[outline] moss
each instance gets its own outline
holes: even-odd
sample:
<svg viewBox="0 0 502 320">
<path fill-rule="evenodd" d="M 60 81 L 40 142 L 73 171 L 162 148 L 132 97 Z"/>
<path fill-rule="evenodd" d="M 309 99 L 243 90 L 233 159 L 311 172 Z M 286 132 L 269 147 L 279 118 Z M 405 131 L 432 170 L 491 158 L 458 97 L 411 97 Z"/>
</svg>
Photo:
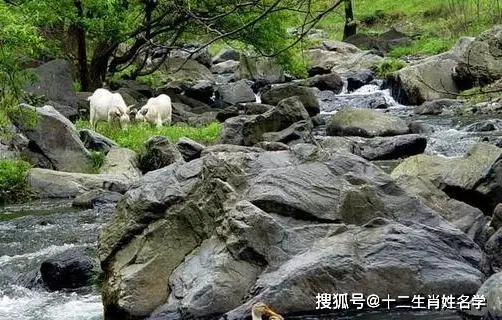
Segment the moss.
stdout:
<svg viewBox="0 0 502 320">
<path fill-rule="evenodd" d="M 407 64 L 403 61 L 398 59 L 390 58 L 392 59 L 387 59 L 385 60 L 378 66 L 376 71 L 379 77 L 384 78 L 385 78 L 392 73 L 401 69 L 407 66 Z"/>
</svg>

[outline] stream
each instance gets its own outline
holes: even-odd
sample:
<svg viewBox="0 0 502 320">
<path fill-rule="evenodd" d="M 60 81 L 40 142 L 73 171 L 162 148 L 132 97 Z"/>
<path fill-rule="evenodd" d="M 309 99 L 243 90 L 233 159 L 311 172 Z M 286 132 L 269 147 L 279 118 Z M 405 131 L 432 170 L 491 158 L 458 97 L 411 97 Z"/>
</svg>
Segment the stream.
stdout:
<svg viewBox="0 0 502 320">
<path fill-rule="evenodd" d="M 68 249 L 77 248 L 90 248 L 95 251 L 97 246 L 97 235 L 102 225 L 109 221 L 113 213 L 113 207 L 85 210 L 72 208 L 70 199 L 62 201 L 42 201 L 0 208 L 0 320 L 103 320 L 101 298 L 97 288 L 93 286 L 77 292 L 49 292 L 39 286 L 32 285 L 42 261 Z M 475 143 L 484 137 L 494 137 L 501 136 L 500 131 L 482 132 L 467 132 L 462 129 L 469 124 L 480 120 L 480 118 L 460 118 L 453 116 L 414 116 L 413 108 L 400 105 L 394 101 L 387 90 L 379 90 L 379 84 L 365 86 L 351 93 L 344 92 L 338 95 L 321 92 L 319 98 L 323 117 L 328 117 L 344 106 L 372 106 L 386 104 L 388 108 L 380 110 L 414 121 L 420 121 L 434 130 L 427 135 L 428 143 L 425 153 L 453 157 L 462 155 Z M 346 317 L 335 317 L 339 319 L 348 319 L 373 320 L 381 319 L 404 320 L 420 319 L 427 320 L 460 319 L 458 315 L 447 313 L 392 313 L 368 313 Z M 304 316 L 290 318 L 307 320 L 320 319 L 335 319 L 332 315 L 314 317 Z M 322 135 L 322 126 L 316 133 Z"/>
</svg>

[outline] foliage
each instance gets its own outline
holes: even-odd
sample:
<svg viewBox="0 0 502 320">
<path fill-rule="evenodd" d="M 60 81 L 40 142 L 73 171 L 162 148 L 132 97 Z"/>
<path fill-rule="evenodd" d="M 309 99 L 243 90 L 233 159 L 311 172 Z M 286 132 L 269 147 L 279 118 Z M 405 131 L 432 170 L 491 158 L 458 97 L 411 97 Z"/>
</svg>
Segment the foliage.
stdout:
<svg viewBox="0 0 502 320">
<path fill-rule="evenodd" d="M 93 168 L 95 172 L 99 172 L 99 170 L 103 165 L 105 161 L 106 155 L 102 152 L 96 151 L 92 151 L 91 154 L 91 159 L 93 164 Z"/>
<path fill-rule="evenodd" d="M 28 172 L 30 168 L 30 164 L 22 160 L 0 160 L 0 205 L 23 201 L 32 196 L 27 179 Z"/>
<path fill-rule="evenodd" d="M 152 136 L 157 135 L 166 136 L 175 142 L 183 136 L 204 144 L 211 144 L 218 138 L 221 128 L 221 124 L 216 122 L 207 125 L 196 127 L 192 127 L 180 125 L 165 126 L 161 128 L 152 127 L 146 124 L 139 124 L 131 126 L 124 130 L 114 127 L 109 128 L 107 124 L 101 124 L 97 130 L 97 131 L 118 143 L 121 147 L 125 147 L 140 152 L 144 142 L 145 141 Z M 79 120 L 76 124 L 78 129 L 90 129 L 90 125 L 88 121 Z"/>
<path fill-rule="evenodd" d="M 384 78 L 385 78 L 390 74 L 405 67 L 406 67 L 407 64 L 403 61 L 398 59 L 390 58 L 392 59 L 385 59 L 377 68 L 377 73 L 379 77 Z"/>
</svg>

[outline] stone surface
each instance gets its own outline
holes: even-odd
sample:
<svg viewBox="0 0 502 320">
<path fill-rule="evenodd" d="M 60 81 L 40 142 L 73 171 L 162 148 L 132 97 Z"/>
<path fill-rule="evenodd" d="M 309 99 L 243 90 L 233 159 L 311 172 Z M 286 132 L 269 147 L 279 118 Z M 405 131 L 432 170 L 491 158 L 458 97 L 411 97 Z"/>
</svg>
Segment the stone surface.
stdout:
<svg viewBox="0 0 502 320">
<path fill-rule="evenodd" d="M 108 153 L 102 166 L 99 170 L 101 174 L 105 174 L 120 175 L 124 176 L 127 180 L 134 181 L 140 179 L 142 175 L 141 171 L 138 167 L 138 154 L 134 151 L 130 149 L 124 148 L 112 148 Z"/>
</svg>

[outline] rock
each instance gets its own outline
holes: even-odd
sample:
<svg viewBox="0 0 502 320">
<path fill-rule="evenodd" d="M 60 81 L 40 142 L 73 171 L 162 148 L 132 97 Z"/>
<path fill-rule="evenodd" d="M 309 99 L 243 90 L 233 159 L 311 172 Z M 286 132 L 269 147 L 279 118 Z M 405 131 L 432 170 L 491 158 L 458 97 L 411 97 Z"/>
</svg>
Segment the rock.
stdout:
<svg viewBox="0 0 502 320">
<path fill-rule="evenodd" d="M 484 86 L 502 78 L 502 60 L 498 51 L 502 43 L 502 25 L 496 25 L 482 33 L 472 41 L 467 41 L 465 49 L 460 54 L 458 64 L 455 70 L 455 79 L 462 90 L 468 89 L 475 86 Z"/>
<path fill-rule="evenodd" d="M 313 138 L 312 134 L 313 125 L 310 120 L 303 120 L 294 123 L 288 127 L 280 131 L 276 132 L 268 132 L 263 134 L 262 136 L 265 141 L 274 142 L 278 142 L 283 143 L 289 145 L 293 145 L 299 143 L 313 143 Z"/>
<path fill-rule="evenodd" d="M 77 97 L 73 88 L 72 74 L 70 69 L 70 65 L 66 60 L 58 59 L 46 63 L 33 70 L 37 76 L 37 79 L 30 82 L 25 85 L 24 90 L 29 93 L 36 95 L 43 95 L 47 101 L 52 100 L 58 104 L 54 106 L 64 117 L 73 117 L 78 115 L 78 108 Z M 40 107 L 42 105 L 36 105 L 36 107 Z"/>
<path fill-rule="evenodd" d="M 201 153 L 201 157 L 205 156 L 212 153 L 251 153 L 264 152 L 265 150 L 261 148 L 257 147 L 249 147 L 237 145 L 225 144 L 217 144 L 215 145 L 209 146 L 204 149 Z"/>
<path fill-rule="evenodd" d="M 200 80 L 214 81 L 213 75 L 209 69 L 205 66 L 194 60 L 190 59 L 185 61 L 185 59 L 180 57 L 175 56 L 167 59 L 161 67 L 160 70 L 165 72 L 168 74 L 172 81 L 176 81 L 189 84 L 194 83 Z"/>
<path fill-rule="evenodd" d="M 280 142 L 273 142 L 267 141 L 263 141 L 258 143 L 253 146 L 262 149 L 266 151 L 275 151 L 290 150 L 290 148 L 287 144 Z"/>
<path fill-rule="evenodd" d="M 213 81 L 205 80 L 198 80 L 192 85 L 183 85 L 184 93 L 185 96 L 189 97 L 208 104 L 212 102 L 211 96 L 213 96 L 215 89 Z"/>
<path fill-rule="evenodd" d="M 329 51 L 321 49 L 313 49 L 306 52 L 311 62 L 308 71 L 309 75 L 313 76 L 317 74 L 324 74 L 334 72 L 342 75 L 363 70 L 372 69 L 378 66 L 383 60 L 383 58 L 368 51 L 362 51 L 356 48 L 357 52 L 348 52 L 344 50 L 338 51 Z"/>
<path fill-rule="evenodd" d="M 202 44 L 193 43 L 191 44 L 186 44 L 180 49 L 175 49 L 170 52 L 170 58 L 186 59 L 190 58 L 204 66 L 210 68 L 212 64 L 212 59 L 207 46 L 203 47 Z"/>
<path fill-rule="evenodd" d="M 255 94 L 260 95 L 265 91 L 271 89 L 272 87 L 271 83 L 269 80 L 265 79 L 256 79 L 251 86 L 251 88 Z"/>
<path fill-rule="evenodd" d="M 316 96 L 311 88 L 306 87 L 293 84 L 288 84 L 276 87 L 264 92 L 261 97 L 263 103 L 272 105 L 276 105 L 282 100 L 289 97 L 298 96 L 301 102 L 305 108 L 308 112 L 311 117 L 319 113 L 320 111 L 319 103 Z"/>
<path fill-rule="evenodd" d="M 238 61 L 240 58 L 240 53 L 234 49 L 226 48 L 224 49 L 223 49 L 212 59 L 212 63 L 215 64 L 230 60 Z"/>
<path fill-rule="evenodd" d="M 252 80 L 266 79 L 271 83 L 280 83 L 285 81 L 284 72 L 281 67 L 276 64 L 273 60 L 265 57 L 248 57 L 241 53 L 239 61 L 239 67 L 236 73 L 236 79 L 239 80 L 245 79 Z"/>
<path fill-rule="evenodd" d="M 462 106 L 464 102 L 454 99 L 437 99 L 439 100 L 426 101 L 419 106 L 415 107 L 415 113 L 422 115 L 438 115 L 442 113 L 443 109 L 454 108 Z"/>
<path fill-rule="evenodd" d="M 385 109 L 390 106 L 390 102 L 387 96 L 384 92 L 380 91 L 365 93 L 346 95 L 338 95 L 331 91 L 322 91 L 317 94 L 320 107 L 325 112 L 330 112 L 347 108 L 347 106 L 355 106 L 362 109 Z"/>
<path fill-rule="evenodd" d="M 147 174 L 119 201 L 114 219 L 101 230 L 98 250 L 104 277 L 102 288 L 105 317 L 169 319 L 216 319 L 224 313 L 230 320 L 249 316 L 249 307 L 260 298 L 285 313 L 314 311 L 317 292 L 357 292 L 387 296 L 422 294 L 473 294 L 479 288 L 488 270 L 486 258 L 480 248 L 466 235 L 413 195 L 407 192 L 379 168 L 356 155 L 323 149 L 310 144 L 296 144 L 286 151 L 251 151 L 249 147 L 219 146 L 224 152 L 209 152 L 190 162 L 178 162 Z"/>
<path fill-rule="evenodd" d="M 484 317 L 488 319 L 497 319 L 502 317 L 502 272 L 498 272 L 498 273 L 491 275 L 483 284 L 476 293 L 478 299 L 471 299 L 470 301 L 469 310 L 463 310 L 461 311 L 471 316 Z"/>
<path fill-rule="evenodd" d="M 492 220 L 490 226 L 495 230 L 502 228 L 502 203 L 498 203 L 500 204 L 497 204 L 493 212 L 493 215 Z"/>
<path fill-rule="evenodd" d="M 106 156 L 104 163 L 100 169 L 100 173 L 103 174 L 121 175 L 132 182 L 141 178 L 142 176 L 141 170 L 138 167 L 138 154 L 134 151 L 127 148 L 112 148 Z"/>
<path fill-rule="evenodd" d="M 114 91 L 118 91 L 121 93 L 126 93 L 136 100 L 141 100 L 145 98 L 149 98 L 153 97 L 153 89 L 147 85 L 140 83 L 136 80 L 132 80 L 120 79 L 122 80 L 110 81 L 110 89 Z"/>
<path fill-rule="evenodd" d="M 369 35 L 361 33 L 358 33 L 352 36 L 348 37 L 343 41 L 350 43 L 359 47 L 363 47 L 369 49 L 374 49 L 385 54 L 389 53 L 391 49 L 397 46 L 407 46 L 412 43 L 412 39 L 405 34 L 393 28 L 381 34 L 377 35 Z"/>
<path fill-rule="evenodd" d="M 117 203 L 123 195 L 117 192 L 95 189 L 78 195 L 72 202 L 72 206 L 81 208 L 90 209 L 103 205 L 111 203 Z"/>
<path fill-rule="evenodd" d="M 87 129 L 83 129 L 78 132 L 81 140 L 86 148 L 92 150 L 102 152 L 106 154 L 110 151 L 111 148 L 118 147 L 117 143 L 103 135 L 91 130 Z"/>
<path fill-rule="evenodd" d="M 143 173 L 156 170 L 164 167 L 176 162 L 184 162 L 183 157 L 176 147 L 171 143 L 167 137 L 161 136 L 153 136 L 144 142 L 145 148 L 145 152 L 139 156 L 139 167 Z"/>
<path fill-rule="evenodd" d="M 228 103 L 232 104 L 250 102 L 255 102 L 256 98 L 251 88 L 245 80 L 241 80 L 236 82 L 225 85 L 220 85 L 217 92 L 218 94 L 218 98 Z"/>
<path fill-rule="evenodd" d="M 74 125 L 51 106 L 45 106 L 41 108 L 35 108 L 25 105 L 21 105 L 17 110 L 9 113 L 9 117 L 13 123 L 30 141 L 29 143 L 33 145 L 32 150 L 36 149 L 40 154 L 48 160 L 52 169 L 70 172 L 91 172 L 93 169 L 93 163 L 91 159 L 89 151 L 84 146 Z"/>
<path fill-rule="evenodd" d="M 502 120 L 498 119 L 492 119 L 488 120 L 484 120 L 473 123 L 467 126 L 463 129 L 463 131 L 468 132 L 486 132 L 500 130 L 502 129 Z"/>
<path fill-rule="evenodd" d="M 0 143 L 0 160 L 13 160 L 17 158 L 18 156 L 18 155 L 14 150 L 10 150 L 9 146 Z"/>
<path fill-rule="evenodd" d="M 257 116 L 236 116 L 227 119 L 224 121 L 218 140 L 218 144 L 244 145 L 243 128 L 244 124 L 251 119 Z"/>
<path fill-rule="evenodd" d="M 400 186 L 404 188 L 409 192 L 419 196 L 421 201 L 426 205 L 433 209 L 467 235 L 481 247 L 484 247 L 486 240 L 486 220 L 482 211 L 463 202 L 451 198 L 445 193 L 439 189 L 431 182 L 418 176 L 412 176 L 404 175 L 398 177 L 396 181 Z"/>
<path fill-rule="evenodd" d="M 317 88 L 322 91 L 324 90 L 328 90 L 332 91 L 336 94 L 341 93 L 343 88 L 343 82 L 341 78 L 338 74 L 334 73 L 329 74 L 317 75 L 307 79 L 300 83 L 304 86 Z"/>
<path fill-rule="evenodd" d="M 231 106 L 217 113 L 216 119 L 220 122 L 224 122 L 228 119 L 234 117 L 239 116 L 240 113 L 238 108 L 234 106 Z"/>
<path fill-rule="evenodd" d="M 229 60 L 222 62 L 213 65 L 210 69 L 212 73 L 221 74 L 232 73 L 236 72 L 239 68 L 239 61 Z"/>
<path fill-rule="evenodd" d="M 331 152 L 336 150 L 342 152 L 351 153 L 359 156 L 361 155 L 361 151 L 358 146 L 356 142 L 346 137 L 333 136 L 335 137 L 326 137 L 319 143 L 322 147 L 330 150 Z"/>
<path fill-rule="evenodd" d="M 54 291 L 64 289 L 75 289 L 81 287 L 92 285 L 93 265 L 92 259 L 80 250 L 69 250 L 55 257 L 46 260 L 41 264 L 40 271 L 43 282 L 49 290 Z"/>
<path fill-rule="evenodd" d="M 493 272 L 502 272 L 502 228 L 501 228 L 491 236 L 486 243 L 484 247 L 489 260 L 490 260 L 490 265 Z"/>
<path fill-rule="evenodd" d="M 382 136 L 391 136 L 405 134 L 409 133 L 409 129 L 405 121 L 396 117 L 377 111 L 369 109 L 364 109 L 348 108 L 340 111 L 333 115 L 329 121 L 327 127 L 327 135 L 341 135 L 369 137 Z"/>
<path fill-rule="evenodd" d="M 296 96 L 283 99 L 279 102 L 276 107 L 262 114 L 255 116 L 248 116 L 242 126 L 243 144 L 247 146 L 251 146 L 259 142 L 267 139 L 264 133 L 271 133 L 278 132 L 287 128 L 296 122 L 301 121 L 305 121 L 305 123 L 299 127 L 293 127 L 288 131 L 278 135 L 288 141 L 288 137 L 295 138 L 299 136 L 293 131 L 302 131 L 305 133 L 299 135 L 309 134 L 312 129 L 312 124 L 307 111 L 304 107 L 300 99 Z M 271 141 L 283 142 L 280 137 L 276 137 L 280 140 L 268 140 Z M 268 138 L 273 139 L 270 135 Z"/>
<path fill-rule="evenodd" d="M 408 158 L 396 167 L 392 173 L 393 177 L 397 178 L 403 175 L 419 176 L 430 181 L 450 197 L 469 204 L 480 209 L 487 214 L 491 214 L 498 203 L 502 201 L 502 192 L 499 187 L 499 182 L 502 177 L 500 168 L 501 164 L 502 149 L 485 143 L 476 143 L 464 156 L 457 158 L 449 158 L 433 155 L 418 155 Z"/>
<path fill-rule="evenodd" d="M 29 170 L 28 178 L 28 182 L 33 192 L 40 198 L 71 198 L 94 189 L 114 191 L 115 192 L 124 193 L 129 189 L 130 183 L 126 178 L 120 175 L 100 174 L 71 173 L 38 168 L 33 168 Z"/>
<path fill-rule="evenodd" d="M 397 102 L 406 105 L 419 105 L 427 101 L 448 98 L 454 99 L 459 92 L 459 88 L 453 77 L 453 72 L 457 66 L 458 56 L 463 46 L 462 40 L 459 40 L 454 48 L 447 52 L 424 59 L 417 63 L 401 69 L 390 75 L 387 79 L 387 84 L 390 88 L 391 94 Z"/>
<path fill-rule="evenodd" d="M 416 134 L 406 134 L 394 137 L 377 137 L 368 139 L 362 138 L 350 138 L 357 146 L 359 155 L 368 160 L 391 160 L 403 158 L 423 153 L 427 145 L 427 140 L 424 136 Z"/>
<path fill-rule="evenodd" d="M 177 149 L 178 149 L 182 156 L 185 161 L 191 161 L 200 157 L 202 150 L 204 150 L 205 146 L 191 139 L 185 137 L 181 137 L 175 145 Z"/>
<path fill-rule="evenodd" d="M 262 114 L 274 108 L 274 106 L 265 104 L 257 103 L 246 103 L 244 106 L 244 111 L 246 115 L 257 115 Z"/>
<path fill-rule="evenodd" d="M 350 72 L 346 75 L 347 79 L 347 91 L 350 92 L 354 91 L 360 88 L 365 85 L 369 84 L 374 78 L 373 72 L 370 70 L 364 70 L 364 69 L 357 72 Z"/>
<path fill-rule="evenodd" d="M 352 54 L 361 52 L 361 49 L 354 45 L 346 42 L 333 40 L 326 40 L 322 42 L 322 49 L 328 51 L 330 51 L 342 54 Z"/>
</svg>

